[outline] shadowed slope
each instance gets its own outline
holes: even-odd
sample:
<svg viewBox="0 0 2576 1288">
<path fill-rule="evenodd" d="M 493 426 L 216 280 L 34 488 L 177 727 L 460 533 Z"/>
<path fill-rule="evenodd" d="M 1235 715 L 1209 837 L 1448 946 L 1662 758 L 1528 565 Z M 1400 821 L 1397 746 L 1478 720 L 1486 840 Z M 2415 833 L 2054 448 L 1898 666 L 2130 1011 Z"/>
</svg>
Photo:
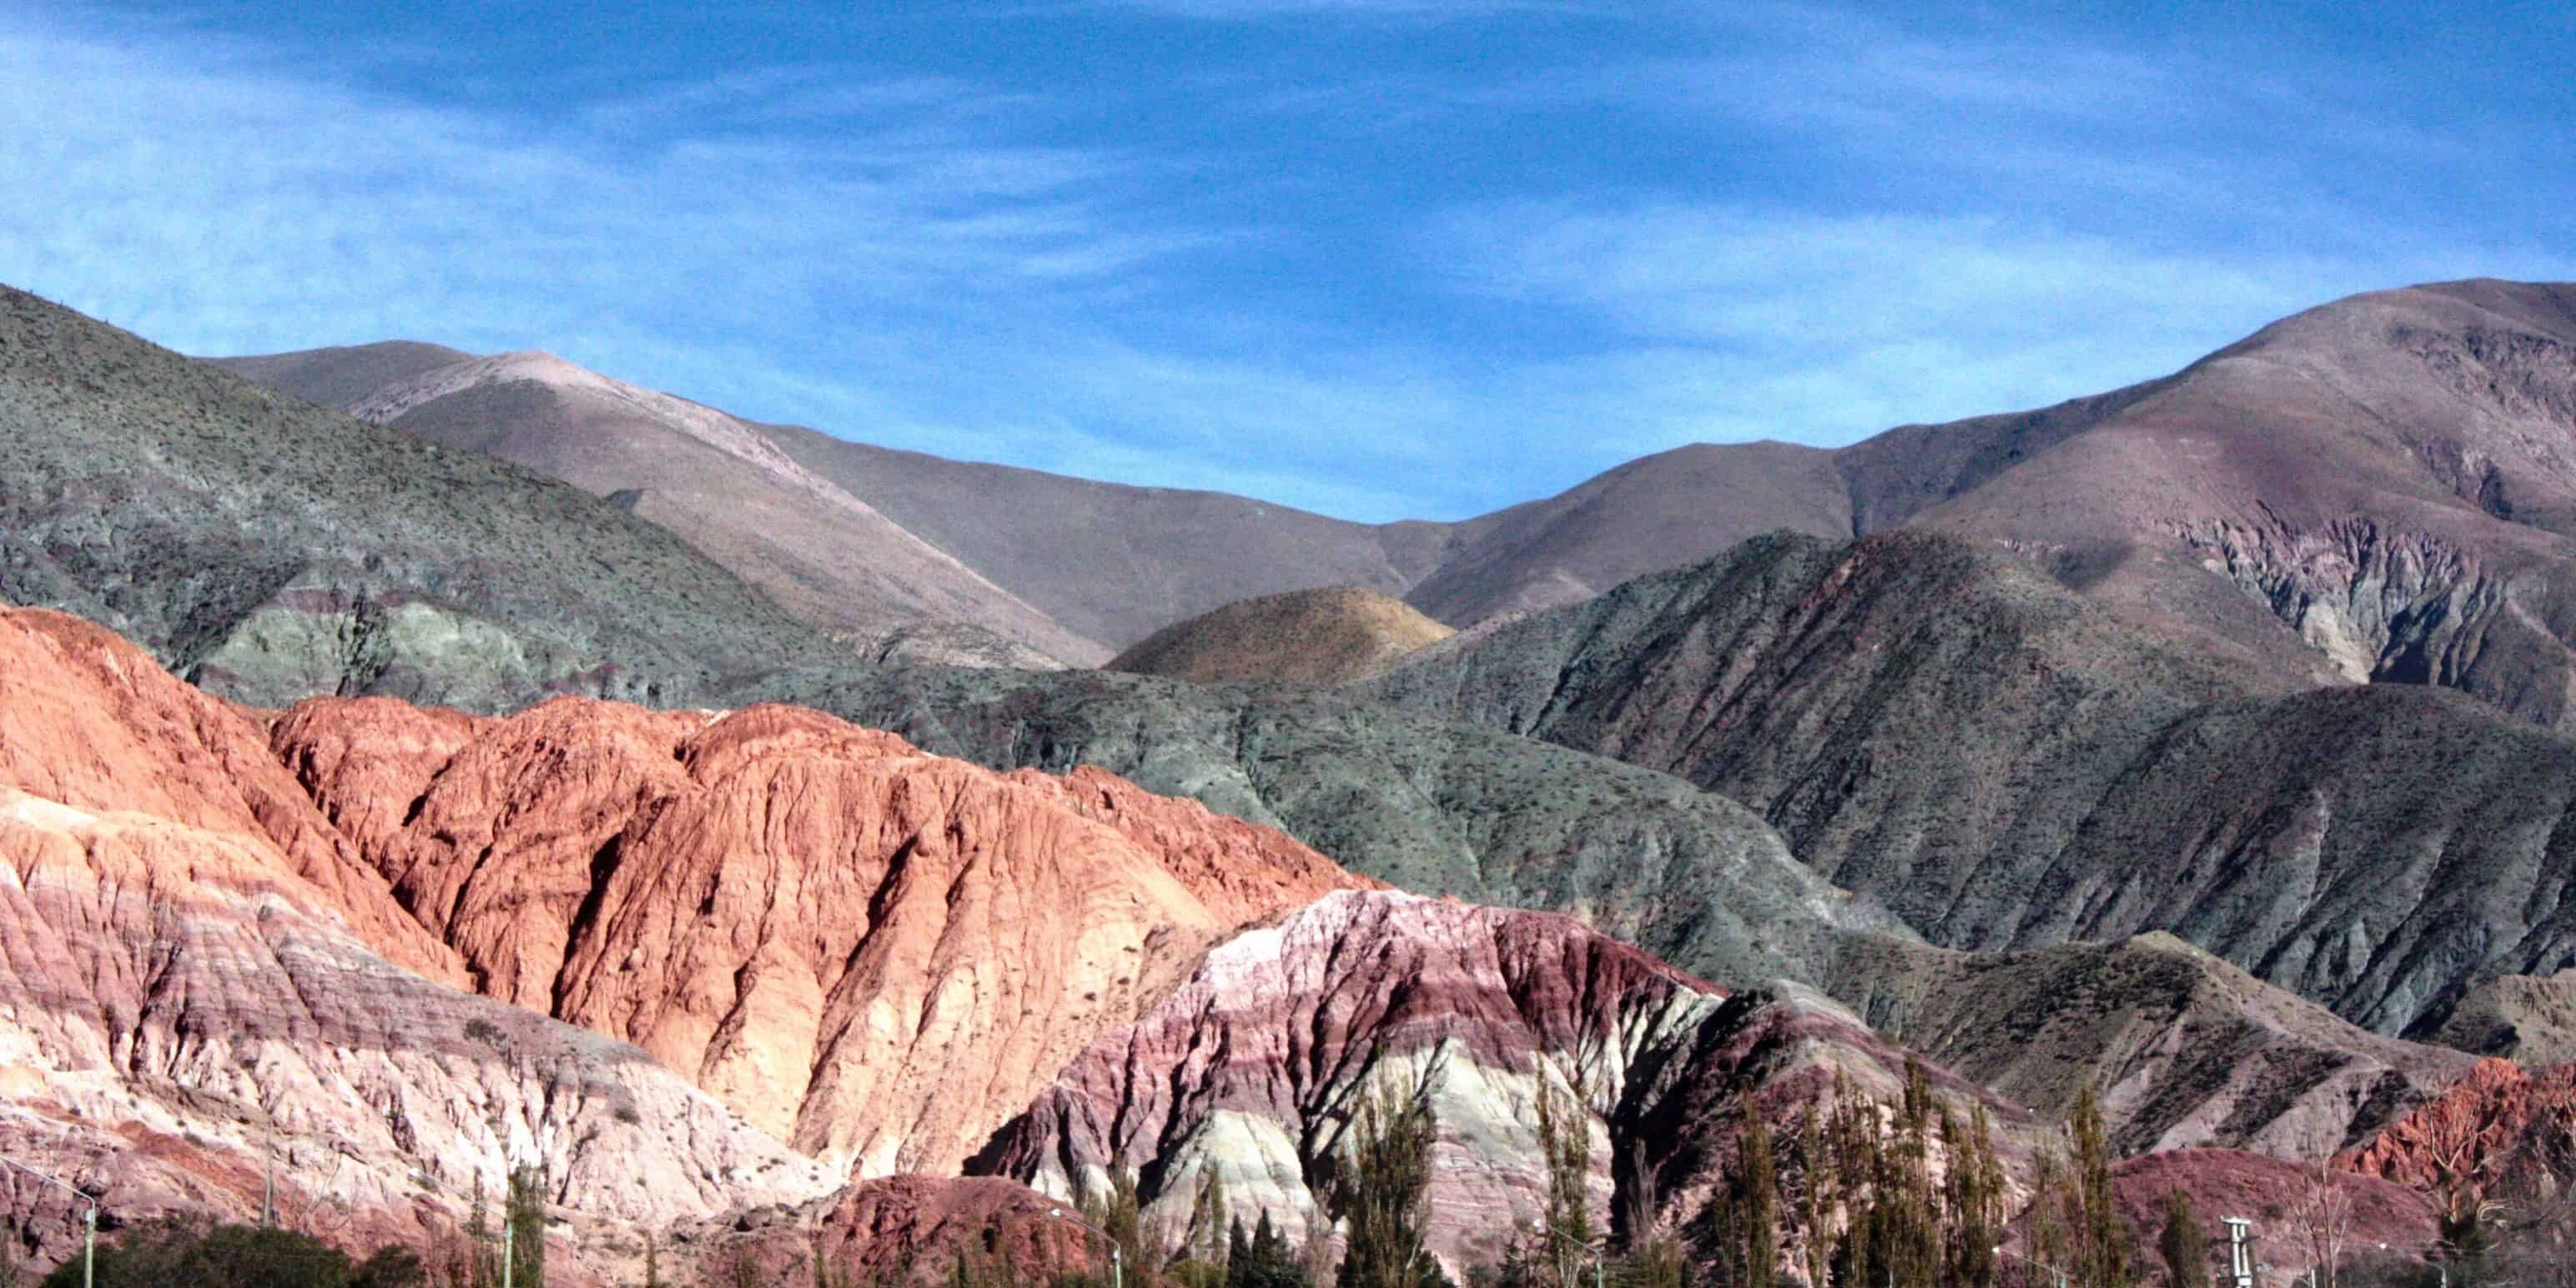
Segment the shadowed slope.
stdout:
<svg viewBox="0 0 2576 1288">
<path fill-rule="evenodd" d="M 2168 929 L 2380 1033 L 2435 1022 L 2468 985 L 2491 973 L 2546 973 L 2576 962 L 2576 922 L 2556 895 L 2576 787 L 2576 744 L 2458 695 L 2406 685 L 2297 691 L 2292 679 L 2230 673 L 2203 654 L 2164 643 L 2009 558 L 1936 533 L 1898 533 L 1841 546 L 1788 536 L 1757 541 L 1694 569 L 1644 578 L 1594 602 L 1502 623 L 1417 653 L 1365 691 L 1436 718 L 1466 719 L 1667 770 L 1748 803 L 1781 829 L 1797 854 L 1842 885 L 1880 897 L 1938 943 L 1964 948 L 2037 945 Z"/>
</svg>

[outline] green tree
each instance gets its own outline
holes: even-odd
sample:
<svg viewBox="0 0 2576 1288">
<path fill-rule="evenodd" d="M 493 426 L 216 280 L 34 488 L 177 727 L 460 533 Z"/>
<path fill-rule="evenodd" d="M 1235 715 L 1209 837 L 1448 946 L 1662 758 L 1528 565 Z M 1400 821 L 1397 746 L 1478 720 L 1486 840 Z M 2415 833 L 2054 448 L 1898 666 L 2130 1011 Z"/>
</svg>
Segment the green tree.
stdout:
<svg viewBox="0 0 2576 1288">
<path fill-rule="evenodd" d="M 1993 1248 L 2001 1241 L 2005 1216 L 2004 1176 L 1992 1142 L 1991 1118 L 1982 1102 L 1974 1107 L 1963 1132 L 1956 1116 L 1945 1105 L 1938 1115 L 1939 1132 L 1948 1164 L 1944 1174 L 1942 1213 L 1946 1229 L 1945 1282 L 1968 1288 L 1984 1288 L 1995 1283 L 1999 1272 Z"/>
<path fill-rule="evenodd" d="M 2067 1171 L 2064 1156 L 2052 1145 L 2043 1145 L 2036 1151 L 2033 1164 L 2033 1197 L 2022 1220 L 2024 1242 L 2029 1259 L 2054 1268 L 2068 1265 L 2072 1238 L 2064 1218 Z"/>
<path fill-rule="evenodd" d="M 1183 1257 L 1222 1268 L 1229 1258 L 1228 1233 L 1229 1224 L 1228 1203 L 1222 1178 L 1214 1160 L 1210 1159 L 1204 1166 L 1184 1236 Z"/>
<path fill-rule="evenodd" d="M 2079 1091 L 2070 1125 L 2074 1145 L 2075 1200 L 2071 1214 L 2077 1229 L 2074 1278 L 2082 1288 L 2121 1288 L 2125 1285 L 2128 1233 L 2118 1216 L 2110 1174 L 2111 1161 L 2106 1128 L 2096 1092 L 2089 1083 Z"/>
<path fill-rule="evenodd" d="M 541 1165 L 532 1163 L 514 1169 L 511 1173 L 504 1218 L 510 1235 L 509 1248 L 512 1288 L 544 1288 L 546 1281 L 546 1178 Z"/>
<path fill-rule="evenodd" d="M 1259 1215 L 1255 1229 L 1247 1239 L 1239 1222 L 1234 1223 L 1229 1236 L 1225 1283 L 1228 1288 L 1309 1288 L 1311 1281 L 1307 1269 L 1274 1226 L 1266 1210 Z"/>
<path fill-rule="evenodd" d="M 1593 1233 L 1588 1202 L 1591 1140 L 1586 1114 L 1571 1095 L 1557 1085 L 1541 1065 L 1537 1100 L 1538 1136 L 1546 1188 L 1538 1240 L 1541 1264 L 1555 1288 L 1565 1288 L 1578 1280 L 1581 1264 L 1590 1254 Z"/>
<path fill-rule="evenodd" d="M 1742 1242 L 1742 1285 L 1746 1288 L 1773 1288 L 1778 1258 L 1778 1191 L 1769 1128 L 1761 1108 L 1749 1092 L 1741 1098 L 1744 1123 L 1740 1133 L 1735 1206 Z"/>
<path fill-rule="evenodd" d="M 1424 1245 L 1420 1229 L 1422 1199 L 1429 1185 L 1437 1124 L 1426 1089 L 1416 1085 L 1381 1085 L 1364 1095 L 1349 1127 L 1327 1189 L 1334 1217 L 1347 1227 L 1347 1242 L 1337 1281 L 1339 1288 L 1429 1288 L 1449 1282 Z"/>
<path fill-rule="evenodd" d="M 2165 1206 L 2165 1222 L 2158 1244 L 2171 1288 L 2208 1288 L 2210 1277 L 2208 1240 L 2186 1195 L 2178 1189 L 2169 1194 Z"/>
<path fill-rule="evenodd" d="M 202 1226 L 175 1220 L 150 1222 L 125 1231 L 99 1246 L 95 1263 L 95 1288 L 167 1288 L 170 1284 L 198 1288 L 424 1288 L 428 1276 L 417 1255 L 405 1248 L 383 1248 L 360 1264 L 329 1244 L 290 1230 L 243 1225 Z M 82 1282 L 83 1262 L 76 1254 L 43 1280 L 44 1288 L 74 1288 Z"/>
<path fill-rule="evenodd" d="M 1086 1189 L 1080 1204 L 1086 1219 L 1101 1229 L 1118 1248 L 1127 1276 L 1137 1284 L 1150 1284 L 1161 1270 L 1160 1249 L 1145 1238 L 1141 1216 L 1142 1206 L 1136 1177 L 1132 1171 L 1121 1165 L 1108 1171 L 1109 1189 L 1104 1193 Z"/>
<path fill-rule="evenodd" d="M 1795 1153 L 1804 1179 L 1802 1226 L 1807 1238 L 1804 1268 L 1808 1282 L 1821 1288 L 1828 1280 L 1835 1237 L 1839 1199 L 1837 1170 L 1813 1101 L 1803 1109 Z"/>
</svg>

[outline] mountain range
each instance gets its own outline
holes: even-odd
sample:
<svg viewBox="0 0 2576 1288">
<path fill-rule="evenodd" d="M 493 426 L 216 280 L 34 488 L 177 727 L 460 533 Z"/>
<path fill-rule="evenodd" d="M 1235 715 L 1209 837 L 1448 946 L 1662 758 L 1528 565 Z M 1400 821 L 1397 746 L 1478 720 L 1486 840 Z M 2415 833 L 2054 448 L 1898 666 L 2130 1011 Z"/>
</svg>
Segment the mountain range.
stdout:
<svg viewBox="0 0 2576 1288">
<path fill-rule="evenodd" d="M 1200 1183 L 1330 1244 L 1319 1202 L 1357 1102 L 1392 1078 L 1425 1085 L 1442 1121 L 1430 1240 L 1454 1273 L 1491 1260 L 1547 1199 L 1534 1108 L 1552 1086 L 1586 1103 L 1591 1205 L 1702 1238 L 1752 1112 L 1787 1138 L 1832 1085 L 1896 1108 L 1920 1076 L 1947 1107 L 1988 1113 L 2017 1206 L 2084 1087 L 2099 1089 L 2128 1209 L 2150 1210 L 2150 1186 L 2250 1195 L 2326 1160 L 2390 1236 L 2418 1249 L 2489 1156 L 2499 1192 L 2536 1187 L 2569 1104 L 2541 1063 L 2576 1049 L 2568 812 L 2576 787 L 2566 541 L 2576 537 L 2576 287 L 2475 281 L 2356 296 L 2285 320 L 2166 378 L 2039 411 L 1893 430 L 1845 449 L 1705 444 L 1635 461 L 1559 495 L 1460 522 L 1349 523 L 1256 501 L 944 461 L 742 418 L 525 351 L 484 357 L 411 341 L 201 363 L 22 293 L 0 294 L 1 595 L 0 822 L 9 1011 L 3 1149 L 90 1176 L 115 1211 L 243 1214 L 271 1134 L 302 1223 L 331 1212 L 347 1242 L 454 1239 L 469 1190 L 538 1162 L 576 1275 L 630 1274 L 642 1231 L 776 1269 L 823 1248 L 872 1271 L 965 1252 L 1082 1259 L 1048 1227 L 1048 1202 L 1132 1172 L 1150 1220 L 1185 1224 Z"/>
<path fill-rule="evenodd" d="M 1333 585 L 1381 590 L 1458 629 L 1507 612 L 1576 603 L 1642 574 L 1697 561 L 1775 528 L 1840 539 L 1915 526 L 2001 543 L 2148 634 L 2214 651 L 2238 668 L 2290 678 L 2421 682 L 2463 688 L 2543 725 L 2568 717 L 2570 610 L 2560 599 L 2576 516 L 2563 444 L 2576 418 L 2565 375 L 2576 362 L 2576 288 L 2478 280 L 2355 296 L 2284 320 L 2167 377 L 2037 411 L 1894 429 L 1836 452 L 1775 443 L 1691 446 L 1636 460 L 1558 495 L 1457 522 L 1347 523 L 1234 496 L 1125 486 L 869 448 L 810 430 L 755 424 L 576 369 L 539 353 L 477 358 L 410 342 L 222 361 L 252 379 L 453 445 L 479 447 L 635 506 L 806 615 L 844 626 L 900 620 L 979 626 L 1075 665 L 1093 665 L 1163 627 L 1240 599 Z M 720 486 L 697 468 L 711 451 L 741 478 Z"/>
</svg>

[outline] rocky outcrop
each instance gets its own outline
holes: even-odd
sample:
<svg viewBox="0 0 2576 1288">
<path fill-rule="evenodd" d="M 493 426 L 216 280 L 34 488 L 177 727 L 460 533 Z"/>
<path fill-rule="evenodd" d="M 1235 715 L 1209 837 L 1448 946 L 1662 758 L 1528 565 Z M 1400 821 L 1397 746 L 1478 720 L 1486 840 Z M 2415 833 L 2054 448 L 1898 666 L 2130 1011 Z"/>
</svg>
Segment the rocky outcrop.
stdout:
<svg viewBox="0 0 2576 1288">
<path fill-rule="evenodd" d="M 1101 1187 L 1114 1167 L 1137 1175 L 1149 1215 L 1184 1221 L 1205 1175 L 1221 1178 L 1231 1210 L 1249 1224 L 1264 1212 L 1289 1231 L 1320 1230 L 1318 1191 L 1363 1096 L 1409 1087 L 1428 1098 L 1440 1125 L 1425 1222 L 1435 1249 L 1457 1265 L 1481 1264 L 1541 1209 L 1545 1182 L 1537 1141 L 1537 1102 L 1543 1085 L 1568 1094 L 1589 1137 L 1596 1215 L 1630 1187 L 1647 1184 L 1675 1222 L 1703 1206 L 1733 1154 L 1733 1136 L 1747 1102 L 1790 1123 L 1841 1074 L 1865 1094 L 1892 1099 L 1903 1085 L 1907 1057 L 1820 996 L 1786 985 L 1729 997 L 1565 916 L 1484 908 L 1396 893 L 1336 893 L 1273 927 L 1247 932 L 1210 953 L 1195 977 L 1132 1025 L 1095 1043 L 973 1162 L 974 1170 L 1018 1177 L 1054 1195 Z M 1962 1101 L 1981 1093 L 1937 1070 L 1941 1092 Z M 2012 1128 L 2027 1120 L 1998 1106 Z"/>
<path fill-rule="evenodd" d="M 0 287 L 0 456 L 0 599 L 80 613 L 132 637 L 166 665 L 226 696 L 276 706 L 315 692 L 381 692 L 497 710 L 565 691 L 664 703 L 703 700 L 726 679 L 788 665 L 825 663 L 842 652 L 665 531 L 590 496 L 474 452 L 460 452 L 279 395 L 32 296 Z"/>
<path fill-rule="evenodd" d="M 562 698 L 500 721 L 376 700 L 314 700 L 283 714 L 272 733 L 276 753 L 420 924 L 455 951 L 478 990 L 639 1045 L 798 1148 L 864 1176 L 952 1168 L 1088 1042 L 1153 1005 L 1217 938 L 1359 881 L 1279 834 L 1146 793 L 1099 770 L 1004 775 L 919 753 L 900 739 L 807 710 L 762 706 L 728 714 L 660 711 Z"/>
<path fill-rule="evenodd" d="M 2559 726 L 2570 713 L 2570 675 L 2576 673 L 2576 652 L 2546 626 L 2561 609 L 2545 575 L 2517 550 L 2480 548 L 2455 534 L 2404 528 L 2367 517 L 2348 517 L 2308 530 L 2293 530 L 2276 521 L 2245 523 L 2214 521 L 2174 527 L 2177 540 L 2202 555 L 2204 564 L 2262 599 L 2349 680 L 2441 685 L 2477 694 L 2545 725 Z"/>
<path fill-rule="evenodd" d="M 2109 944 L 2080 943 L 2002 953 L 1965 953 L 1886 941 L 1854 940 L 1825 985 L 1878 1032 L 2048 1117 L 2065 1118 L 2085 1085 L 2099 1088 L 2114 1151 L 2123 1156 L 2206 1146 L 2228 1147 L 2294 1160 L 2319 1160 L 2364 1142 L 2397 1117 L 2439 1094 L 2476 1062 L 2459 1051 L 2374 1035 L 2167 933 L 2156 932 Z"/>
<path fill-rule="evenodd" d="M 2401 1183 L 2443 1198 L 2457 1212 L 2467 1212 L 2479 1199 L 2536 1194 L 2552 1198 L 2576 1172 L 2576 1065 L 2531 1070 L 2502 1059 L 2485 1059 L 2443 1095 L 2393 1123 L 2369 1143 L 2338 1161 L 2351 1171 Z"/>
<path fill-rule="evenodd" d="M 1401 656 L 1450 636 L 1453 631 L 1389 595 L 1359 588 L 1338 587 L 1294 592 L 1241 601 L 1164 628 L 1110 660 L 1107 669 L 1200 682 L 1263 681 L 1339 684 L 1372 674 Z"/>
<path fill-rule="evenodd" d="M 91 1191 L 116 1223 L 177 1211 L 244 1220 L 258 1212 L 273 1139 L 281 1209 L 294 1224 L 353 1241 L 433 1235 L 462 1221 L 476 1185 L 497 1196 L 509 1167 L 542 1166 L 569 1255 L 608 1258 L 636 1227 L 712 1217 L 751 1202 L 801 1201 L 830 1191 L 838 1175 L 761 1132 L 637 1048 L 433 982 L 408 967 L 461 978 L 449 953 L 427 936 L 271 760 L 251 717 L 172 678 L 139 650 L 93 626 L 38 610 L 0 614 L 0 1098 L 0 1153 L 53 1170 Z M 3 1192 L 47 1256 L 68 1248 L 63 1195 L 16 1182 Z"/>
</svg>

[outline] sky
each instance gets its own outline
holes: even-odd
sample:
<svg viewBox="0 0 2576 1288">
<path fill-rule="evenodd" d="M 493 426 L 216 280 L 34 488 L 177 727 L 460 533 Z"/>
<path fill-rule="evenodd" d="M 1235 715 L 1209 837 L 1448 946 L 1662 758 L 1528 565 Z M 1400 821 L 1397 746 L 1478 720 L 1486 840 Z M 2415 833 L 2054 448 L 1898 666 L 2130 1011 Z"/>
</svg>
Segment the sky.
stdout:
<svg viewBox="0 0 2576 1288">
<path fill-rule="evenodd" d="M 2354 292 L 2464 276 L 2576 279 L 2576 7 L 2541 3 L 1969 6 L 1551 0 L 1094 0 L 856 4 L 17 3 L 0 12 L 0 278 L 192 354 L 241 354 L 409 337 L 481 352 L 529 348 L 758 419 L 808 424 L 854 440 L 1155 486 L 1216 488 L 1359 520 L 1456 519 L 1561 490 L 1626 459 L 1686 443 L 1774 439 L 1834 447 L 1892 426 L 2037 406 L 2163 374 L 2287 314 Z"/>
</svg>

